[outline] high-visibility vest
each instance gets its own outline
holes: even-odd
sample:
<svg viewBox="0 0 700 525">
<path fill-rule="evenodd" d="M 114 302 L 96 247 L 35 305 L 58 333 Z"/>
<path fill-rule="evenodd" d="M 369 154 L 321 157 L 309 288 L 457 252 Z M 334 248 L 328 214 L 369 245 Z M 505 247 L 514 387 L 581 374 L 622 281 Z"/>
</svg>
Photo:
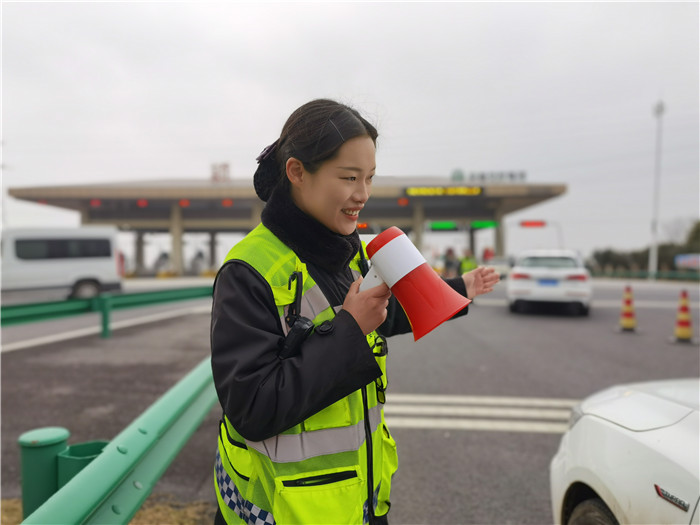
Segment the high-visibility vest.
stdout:
<svg viewBox="0 0 700 525">
<path fill-rule="evenodd" d="M 387 384 L 386 373 L 386 341 L 374 331 L 367 338 L 368 350 L 372 350 L 382 371 L 381 378 L 316 413 L 297 425 L 261 442 L 253 442 L 242 437 L 225 416 L 220 425 L 215 472 L 216 493 L 220 510 L 228 524 L 370 524 L 370 513 L 380 517 L 388 512 L 391 479 L 398 466 L 396 444 L 386 427 L 383 410 L 383 390 Z M 288 286 L 292 272 L 302 272 L 303 291 L 300 315 L 311 319 L 316 326 L 334 317 L 335 312 L 296 254 L 261 223 L 231 250 L 224 261 L 241 260 L 252 266 L 270 285 L 284 332 L 289 329 L 284 318 L 295 297 L 295 286 Z M 355 277 L 360 276 L 359 255 L 349 265 Z"/>
<path fill-rule="evenodd" d="M 472 257 L 465 257 L 460 260 L 460 274 L 465 273 L 469 271 L 478 267 L 476 260 Z"/>
</svg>

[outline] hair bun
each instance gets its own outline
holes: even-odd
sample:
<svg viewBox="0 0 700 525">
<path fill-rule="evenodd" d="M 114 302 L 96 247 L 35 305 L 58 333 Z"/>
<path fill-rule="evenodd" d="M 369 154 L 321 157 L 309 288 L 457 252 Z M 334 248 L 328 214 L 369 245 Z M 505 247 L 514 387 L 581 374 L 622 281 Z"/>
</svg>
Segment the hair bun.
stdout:
<svg viewBox="0 0 700 525">
<path fill-rule="evenodd" d="M 268 200 L 279 179 L 279 175 L 275 162 L 277 147 L 280 139 L 278 139 L 264 149 L 256 159 L 259 165 L 254 175 L 254 188 L 259 198 L 264 201 Z"/>
<path fill-rule="evenodd" d="M 269 198 L 274 188 L 279 180 L 279 174 L 274 161 L 274 157 L 271 159 L 267 159 L 260 163 L 254 175 L 253 180 L 255 192 L 261 200 L 266 202 Z"/>
</svg>

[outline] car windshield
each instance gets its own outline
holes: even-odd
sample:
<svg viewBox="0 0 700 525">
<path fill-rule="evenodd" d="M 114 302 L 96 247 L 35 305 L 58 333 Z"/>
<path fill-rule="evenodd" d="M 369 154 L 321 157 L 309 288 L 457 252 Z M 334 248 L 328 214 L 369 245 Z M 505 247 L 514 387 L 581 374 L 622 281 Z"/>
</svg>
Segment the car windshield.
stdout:
<svg viewBox="0 0 700 525">
<path fill-rule="evenodd" d="M 578 266 L 577 261 L 569 257 L 557 256 L 532 256 L 530 257 L 525 257 L 519 261 L 518 266 L 527 267 L 565 268 L 577 268 Z"/>
</svg>

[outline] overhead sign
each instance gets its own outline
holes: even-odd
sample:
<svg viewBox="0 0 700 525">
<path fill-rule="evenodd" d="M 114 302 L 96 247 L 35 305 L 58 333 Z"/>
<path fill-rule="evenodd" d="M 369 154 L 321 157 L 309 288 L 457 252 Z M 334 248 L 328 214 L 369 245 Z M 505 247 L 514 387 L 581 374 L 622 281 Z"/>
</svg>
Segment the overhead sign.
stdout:
<svg viewBox="0 0 700 525">
<path fill-rule="evenodd" d="M 417 187 L 409 187 L 405 189 L 406 196 L 476 196 L 482 193 L 482 187 L 474 186 L 421 186 Z"/>
<path fill-rule="evenodd" d="M 524 182 L 526 179 L 526 172 L 522 171 L 507 171 L 505 172 L 474 172 L 469 174 L 468 180 L 474 182 L 478 181 L 481 182 L 495 182 L 499 183 Z"/>
</svg>

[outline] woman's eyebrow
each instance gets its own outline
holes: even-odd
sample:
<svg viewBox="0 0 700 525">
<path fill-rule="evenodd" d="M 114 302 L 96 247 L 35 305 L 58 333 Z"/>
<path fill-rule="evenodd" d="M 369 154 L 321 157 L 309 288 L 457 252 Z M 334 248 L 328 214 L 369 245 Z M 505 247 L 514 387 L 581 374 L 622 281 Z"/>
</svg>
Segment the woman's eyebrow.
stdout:
<svg viewBox="0 0 700 525">
<path fill-rule="evenodd" d="M 362 169 L 358 167 L 344 166 L 338 166 L 338 169 L 340 169 L 355 172 L 362 173 L 363 171 Z M 376 170 L 376 166 L 369 171 L 374 171 Z"/>
</svg>

